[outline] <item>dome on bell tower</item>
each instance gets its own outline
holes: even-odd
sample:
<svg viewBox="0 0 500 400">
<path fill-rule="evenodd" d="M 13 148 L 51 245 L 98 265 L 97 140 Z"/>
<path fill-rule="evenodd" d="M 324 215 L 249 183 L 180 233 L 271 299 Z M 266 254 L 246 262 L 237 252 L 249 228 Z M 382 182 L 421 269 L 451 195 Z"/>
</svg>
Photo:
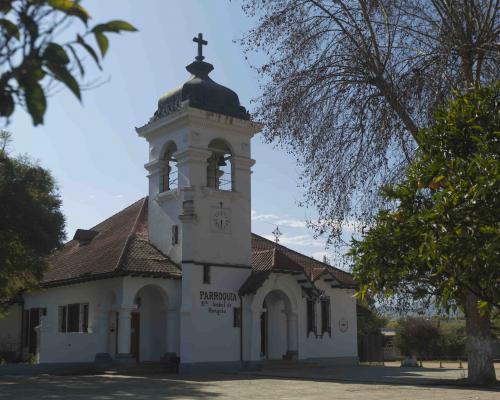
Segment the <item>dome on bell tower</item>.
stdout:
<svg viewBox="0 0 500 400">
<path fill-rule="evenodd" d="M 195 61 L 188 65 L 186 68 L 192 75 L 183 85 L 171 91 L 160 97 L 157 110 L 152 118 L 152 121 L 159 119 L 176 111 L 184 101 L 188 101 L 189 106 L 195 108 L 245 120 L 249 120 L 250 116 L 245 107 L 241 106 L 238 96 L 234 91 L 224 86 L 217 83 L 210 78 L 209 74 L 214 68 L 212 64 L 205 62 L 201 50 L 201 46 L 208 43 L 202 39 L 202 34 L 192 40 L 198 43 L 198 55 Z"/>
</svg>

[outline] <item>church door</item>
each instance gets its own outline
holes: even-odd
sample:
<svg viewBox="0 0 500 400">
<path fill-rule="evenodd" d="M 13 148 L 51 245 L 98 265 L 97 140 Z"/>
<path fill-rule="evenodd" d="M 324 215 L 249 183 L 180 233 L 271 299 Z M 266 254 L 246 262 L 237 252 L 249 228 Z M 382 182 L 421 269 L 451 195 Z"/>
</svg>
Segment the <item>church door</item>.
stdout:
<svg viewBox="0 0 500 400">
<path fill-rule="evenodd" d="M 137 362 L 139 362 L 140 356 L 140 314 L 139 312 L 133 312 L 131 315 L 131 353 L 135 358 Z"/>
<path fill-rule="evenodd" d="M 260 331 L 261 345 L 261 349 L 260 353 L 262 358 L 267 358 L 267 312 L 265 311 L 261 313 L 260 318 Z"/>
</svg>

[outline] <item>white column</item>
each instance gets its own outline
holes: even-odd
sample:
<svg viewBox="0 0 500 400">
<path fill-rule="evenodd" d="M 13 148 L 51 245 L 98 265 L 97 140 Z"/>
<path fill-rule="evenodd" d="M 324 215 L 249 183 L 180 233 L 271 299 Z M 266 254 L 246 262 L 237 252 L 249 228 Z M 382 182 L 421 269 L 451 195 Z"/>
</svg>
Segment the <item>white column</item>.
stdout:
<svg viewBox="0 0 500 400">
<path fill-rule="evenodd" d="M 117 358 L 126 359 L 132 359 L 131 350 L 131 312 L 137 307 L 123 307 L 119 309 L 118 326 L 118 351 Z"/>
<path fill-rule="evenodd" d="M 298 353 L 298 322 L 297 313 L 291 311 L 287 313 L 287 338 L 288 346 L 287 351 L 296 352 Z"/>
<path fill-rule="evenodd" d="M 251 327 L 250 332 L 250 339 L 251 343 L 250 348 L 250 361 L 260 361 L 261 357 L 260 350 L 261 352 L 261 322 L 260 315 L 266 310 L 259 306 L 257 307 L 252 307 L 249 314 Z"/>
<path fill-rule="evenodd" d="M 90 328 L 94 334 L 95 333 L 101 335 L 101 340 L 100 353 L 109 353 L 109 308 L 101 308 L 97 309 L 97 314 L 95 318 L 93 323 Z"/>
<path fill-rule="evenodd" d="M 179 315 L 178 310 L 174 309 L 166 310 L 166 352 L 173 355 L 174 354 L 179 355 L 179 344 L 178 340 L 179 336 Z"/>
</svg>

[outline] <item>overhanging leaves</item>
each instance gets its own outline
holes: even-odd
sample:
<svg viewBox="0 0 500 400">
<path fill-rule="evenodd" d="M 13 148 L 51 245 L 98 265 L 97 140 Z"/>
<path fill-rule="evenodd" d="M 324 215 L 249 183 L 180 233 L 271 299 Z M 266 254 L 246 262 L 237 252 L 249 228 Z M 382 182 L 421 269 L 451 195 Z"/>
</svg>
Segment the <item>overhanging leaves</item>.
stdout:
<svg viewBox="0 0 500 400">
<path fill-rule="evenodd" d="M 38 83 L 34 83 L 28 87 L 24 87 L 24 93 L 26 104 L 28 111 L 32 117 L 33 123 L 36 126 L 43 123 L 43 119 L 46 109 L 46 100 L 44 92 L 42 88 Z"/>
</svg>

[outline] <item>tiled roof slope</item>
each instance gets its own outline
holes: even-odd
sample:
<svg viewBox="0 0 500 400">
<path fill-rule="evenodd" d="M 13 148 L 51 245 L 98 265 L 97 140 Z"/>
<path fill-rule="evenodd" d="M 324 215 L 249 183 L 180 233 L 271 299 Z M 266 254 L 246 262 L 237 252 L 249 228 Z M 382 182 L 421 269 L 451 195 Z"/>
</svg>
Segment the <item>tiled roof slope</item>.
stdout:
<svg viewBox="0 0 500 400">
<path fill-rule="evenodd" d="M 351 274 L 302 254 L 285 247 L 256 234 L 252 234 L 252 270 L 273 269 L 282 269 L 303 271 L 306 276 L 312 281 L 316 280 L 324 274 L 329 274 L 337 280 L 341 284 L 354 287 L 356 283 Z M 268 253 L 267 257 L 263 256 Z"/>
<path fill-rule="evenodd" d="M 327 274 L 334 278 L 341 287 L 356 287 L 356 283 L 350 274 L 285 247 L 258 235 L 252 233 L 252 272 L 242 285 L 239 291 L 239 295 L 245 295 L 253 293 L 261 286 L 273 271 L 303 273 L 307 278 L 309 282 L 308 289 L 314 288 L 314 282 L 322 276 Z"/>
<path fill-rule="evenodd" d="M 88 244 L 82 244 L 75 240 L 71 240 L 51 256 L 49 261 L 50 267 L 42 282 L 45 286 L 131 274 L 141 274 L 177 278 L 181 276 L 180 267 L 174 263 L 165 255 L 151 244 L 148 237 L 148 198 L 145 197 L 92 228 L 97 234 Z M 302 273 L 312 282 L 324 274 L 330 274 L 343 286 L 356 286 L 355 282 L 350 274 L 313 259 L 252 233 L 252 273 L 241 289 L 250 292 L 259 287 L 272 271 L 282 271 Z"/>
<path fill-rule="evenodd" d="M 146 273 L 163 276 L 180 277 L 180 269 L 170 259 L 149 243 L 147 231 L 147 211 L 148 204 L 147 197 L 138 201 L 92 228 L 99 233 L 87 244 L 81 244 L 76 240 L 71 240 L 49 258 L 50 268 L 44 276 L 42 284 L 47 286 L 51 284 L 101 278 L 132 273 Z"/>
</svg>

